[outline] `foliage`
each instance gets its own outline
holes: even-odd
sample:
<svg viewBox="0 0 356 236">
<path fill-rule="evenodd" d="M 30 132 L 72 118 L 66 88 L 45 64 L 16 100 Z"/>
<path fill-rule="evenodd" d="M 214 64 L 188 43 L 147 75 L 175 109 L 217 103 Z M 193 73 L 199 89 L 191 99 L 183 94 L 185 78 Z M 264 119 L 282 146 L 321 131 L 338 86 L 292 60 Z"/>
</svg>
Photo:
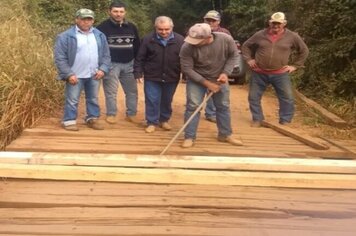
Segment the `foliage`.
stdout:
<svg viewBox="0 0 356 236">
<path fill-rule="evenodd" d="M 1 149 L 18 135 L 24 127 L 28 127 L 32 125 L 41 117 L 58 109 L 62 96 L 58 96 L 61 92 L 61 85 L 55 81 L 55 73 L 52 61 L 51 42 L 43 38 L 29 23 L 29 19 L 22 7 L 24 4 L 24 0 L 17 0 L 11 3 L 0 3 L 2 11 L 1 17 L 2 23 L 0 26 L 0 63 L 1 67 L 0 80 L 0 148 Z"/>
</svg>

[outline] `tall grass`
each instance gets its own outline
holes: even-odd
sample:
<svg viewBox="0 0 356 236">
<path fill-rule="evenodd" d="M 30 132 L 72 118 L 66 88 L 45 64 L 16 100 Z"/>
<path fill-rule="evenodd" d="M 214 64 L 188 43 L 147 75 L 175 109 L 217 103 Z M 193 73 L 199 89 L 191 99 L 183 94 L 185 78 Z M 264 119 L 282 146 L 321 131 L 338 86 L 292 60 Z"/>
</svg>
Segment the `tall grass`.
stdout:
<svg viewBox="0 0 356 236">
<path fill-rule="evenodd" d="M 26 5 L 24 0 L 15 0 L 13 1 L 1 1 L 0 4 L 0 31 L 0 133 L 0 149 L 4 149 L 6 145 L 17 137 L 25 127 L 29 127 L 33 125 L 42 117 L 50 114 L 54 111 L 58 109 L 62 101 L 62 87 L 60 83 L 55 80 L 56 73 L 53 64 L 52 39 L 46 39 L 41 36 L 38 30 L 31 26 L 29 17 L 22 7 Z"/>
</svg>

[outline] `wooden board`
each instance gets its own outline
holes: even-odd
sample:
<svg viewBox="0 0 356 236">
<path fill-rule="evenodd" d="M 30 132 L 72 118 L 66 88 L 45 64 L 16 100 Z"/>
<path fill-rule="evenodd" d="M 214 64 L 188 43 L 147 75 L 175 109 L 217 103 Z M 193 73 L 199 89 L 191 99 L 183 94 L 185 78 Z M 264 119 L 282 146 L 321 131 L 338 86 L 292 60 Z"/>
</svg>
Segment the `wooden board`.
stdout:
<svg viewBox="0 0 356 236">
<path fill-rule="evenodd" d="M 353 236 L 356 229 L 356 190 L 323 190 L 284 188 L 246 187 L 237 186 L 193 185 L 163 185 L 93 182 L 35 181 L 8 179 L 0 183 L 0 235 L 22 236 L 26 235 L 67 236 L 71 235 L 132 236 L 228 236 L 245 235 L 258 236 L 262 235 L 271 236 L 298 235 L 315 236 Z"/>
<path fill-rule="evenodd" d="M 321 150 L 328 150 L 330 147 L 324 143 L 321 142 L 315 138 L 312 137 L 306 134 L 301 134 L 296 131 L 298 130 L 295 130 L 284 125 L 281 125 L 275 122 L 272 122 L 264 120 L 263 122 L 262 120 L 262 125 L 266 127 L 272 128 L 272 129 L 285 135 L 291 137 L 308 145 L 316 149 Z"/>
<path fill-rule="evenodd" d="M 295 93 L 299 99 L 303 101 L 306 105 L 312 108 L 318 112 L 322 117 L 322 118 L 326 120 L 329 124 L 334 125 L 341 128 L 344 128 L 348 126 L 347 122 L 342 119 L 336 115 L 327 110 L 320 105 L 314 101 L 308 98 L 297 90 L 295 90 Z"/>
</svg>

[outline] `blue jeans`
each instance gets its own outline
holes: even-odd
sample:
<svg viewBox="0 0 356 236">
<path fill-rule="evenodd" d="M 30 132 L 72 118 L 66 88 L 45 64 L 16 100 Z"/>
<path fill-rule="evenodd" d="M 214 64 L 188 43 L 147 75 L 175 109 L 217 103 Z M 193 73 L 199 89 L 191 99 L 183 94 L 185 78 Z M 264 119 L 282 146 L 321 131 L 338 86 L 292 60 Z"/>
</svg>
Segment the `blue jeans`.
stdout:
<svg viewBox="0 0 356 236">
<path fill-rule="evenodd" d="M 216 116 L 216 108 L 213 102 L 213 100 L 214 99 L 210 98 L 207 103 L 205 109 L 205 117 L 208 118 L 215 118 Z"/>
<path fill-rule="evenodd" d="M 268 75 L 254 72 L 252 72 L 250 83 L 249 95 L 248 98 L 250 110 L 252 114 L 253 121 L 260 121 L 264 120 L 263 109 L 262 111 L 261 102 L 262 96 L 268 85 L 271 84 L 275 90 L 278 98 L 279 104 L 279 123 L 287 122 L 291 122 L 294 114 L 294 98 L 291 81 L 288 73 Z"/>
<path fill-rule="evenodd" d="M 78 111 L 78 106 L 80 98 L 81 92 L 84 88 L 85 95 L 86 105 L 86 112 L 87 114 L 85 118 L 86 122 L 91 119 L 97 119 L 100 115 L 100 110 L 98 102 L 98 96 L 100 85 L 100 81 L 92 78 L 79 78 L 77 85 L 72 85 L 66 82 L 65 91 L 65 97 L 64 114 L 62 122 L 64 126 L 72 125 L 76 124 L 77 115 Z"/>
<path fill-rule="evenodd" d="M 214 104 L 216 108 L 216 114 L 218 133 L 218 137 L 226 137 L 232 135 L 231 121 L 230 108 L 229 91 L 229 87 L 228 83 L 221 85 L 221 89 L 218 93 L 214 93 L 212 97 Z M 186 122 L 194 112 L 201 103 L 202 103 L 207 92 L 207 88 L 200 84 L 192 81 L 188 79 L 186 87 L 186 95 L 187 97 L 186 108 L 184 116 L 184 121 Z M 196 132 L 198 127 L 200 116 L 200 110 L 187 126 L 185 129 L 185 139 L 196 139 Z"/>
<path fill-rule="evenodd" d="M 128 63 L 117 63 L 113 62 L 112 65 L 113 66 L 108 75 L 104 78 L 103 82 L 103 86 L 105 95 L 106 105 L 106 115 L 115 116 L 117 113 L 117 94 L 120 81 L 122 87 L 125 94 L 126 114 L 128 116 L 135 116 L 137 112 L 138 92 L 137 86 L 137 82 L 133 74 L 133 60 Z"/>
<path fill-rule="evenodd" d="M 171 118 L 172 110 L 172 100 L 178 84 L 178 82 L 172 82 L 168 83 L 144 80 L 145 106 L 145 112 L 146 120 L 148 125 L 158 125 L 159 123 L 166 122 Z"/>
</svg>

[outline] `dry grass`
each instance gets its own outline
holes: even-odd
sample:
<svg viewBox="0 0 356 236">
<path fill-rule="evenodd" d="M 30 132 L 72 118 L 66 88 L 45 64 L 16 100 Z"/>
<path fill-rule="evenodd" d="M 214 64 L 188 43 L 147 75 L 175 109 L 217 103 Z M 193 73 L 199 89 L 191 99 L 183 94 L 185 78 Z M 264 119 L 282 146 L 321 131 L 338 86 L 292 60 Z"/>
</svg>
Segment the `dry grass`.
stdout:
<svg viewBox="0 0 356 236">
<path fill-rule="evenodd" d="M 11 2 L 0 2 L 1 11 L 0 16 L 1 23 L 0 28 L 0 130 L 0 149 L 4 149 L 5 145 L 17 137 L 25 127 L 31 126 L 41 117 L 57 109 L 62 100 L 62 88 L 60 83 L 55 80 L 56 73 L 53 64 L 52 41 L 41 37 L 38 31 L 30 25 L 28 16 L 22 8 L 25 5 L 23 0 L 16 0 Z"/>
</svg>

